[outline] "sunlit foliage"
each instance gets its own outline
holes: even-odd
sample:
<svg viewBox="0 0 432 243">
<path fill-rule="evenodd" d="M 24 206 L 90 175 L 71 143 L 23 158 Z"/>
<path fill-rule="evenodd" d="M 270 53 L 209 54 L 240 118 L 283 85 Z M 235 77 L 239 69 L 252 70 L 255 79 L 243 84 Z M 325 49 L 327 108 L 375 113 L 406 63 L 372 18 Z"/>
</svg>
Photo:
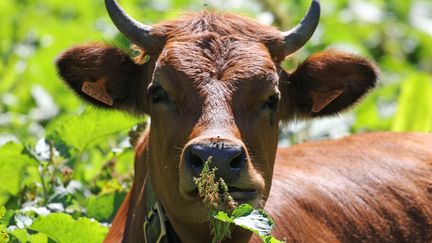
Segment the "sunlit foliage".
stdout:
<svg viewBox="0 0 432 243">
<path fill-rule="evenodd" d="M 0 206 L 0 242 L 100 242 L 106 233 L 109 224 L 131 184 L 132 179 L 133 151 L 127 133 L 135 124 L 145 121 L 145 117 L 132 117 L 125 114 L 98 110 L 83 103 L 59 80 L 53 64 L 57 54 L 75 44 L 93 41 L 101 41 L 113 44 L 127 50 L 130 44 L 109 21 L 102 0 L 65 1 L 61 0 L 2 0 L 0 4 L 0 202 L 6 209 Z M 293 69 L 310 54 L 330 47 L 356 53 L 374 60 L 381 69 L 381 75 L 378 87 L 350 113 L 332 119 L 302 123 L 283 128 L 281 144 L 301 142 L 306 139 L 316 139 L 366 131 L 390 130 L 397 131 L 432 131 L 432 119 L 432 2 L 424 0 L 386 1 L 382 0 L 323 0 L 321 24 L 313 38 L 306 46 L 287 60 L 283 65 L 288 69 Z M 196 0 L 122 0 L 121 5 L 134 17 L 149 24 L 165 19 L 179 17 L 184 11 L 215 10 L 232 11 L 253 17 L 266 24 L 272 24 L 284 29 L 294 26 L 304 14 L 310 1 L 294 0 L 217 1 L 216 5 Z"/>
</svg>

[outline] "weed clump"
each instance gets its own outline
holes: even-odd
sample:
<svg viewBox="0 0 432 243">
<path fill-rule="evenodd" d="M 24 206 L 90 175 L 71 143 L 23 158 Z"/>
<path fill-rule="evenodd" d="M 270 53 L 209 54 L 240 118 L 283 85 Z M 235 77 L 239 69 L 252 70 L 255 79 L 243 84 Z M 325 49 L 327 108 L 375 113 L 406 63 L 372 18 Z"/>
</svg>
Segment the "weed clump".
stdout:
<svg viewBox="0 0 432 243">
<path fill-rule="evenodd" d="M 231 214 L 233 210 L 237 207 L 237 203 L 234 200 L 230 195 L 228 191 L 228 187 L 222 178 L 216 179 L 215 173 L 217 168 L 210 169 L 210 166 L 212 157 L 209 157 L 205 163 L 202 171 L 199 177 L 193 179 L 197 186 L 199 195 L 202 199 L 208 210 L 211 232 L 213 236 L 213 243 L 220 242 L 224 239 L 230 237 L 229 223 L 221 221 L 215 218 L 218 212 L 222 211 Z"/>
<path fill-rule="evenodd" d="M 230 195 L 228 189 L 228 187 L 222 178 L 216 179 L 215 173 L 217 168 L 210 168 L 211 160 L 210 156 L 205 163 L 202 171 L 199 177 L 194 179 L 194 181 L 197 186 L 199 195 L 202 199 L 208 210 L 209 220 L 212 236 L 213 234 L 213 243 L 218 243 L 231 236 L 230 229 L 230 225 L 233 224 L 253 232 L 261 238 L 263 242 L 276 243 L 280 243 L 284 242 L 276 239 L 271 236 L 271 232 L 274 226 L 274 223 L 271 217 L 262 209 L 254 209 L 251 205 L 247 204 L 238 205 Z"/>
</svg>

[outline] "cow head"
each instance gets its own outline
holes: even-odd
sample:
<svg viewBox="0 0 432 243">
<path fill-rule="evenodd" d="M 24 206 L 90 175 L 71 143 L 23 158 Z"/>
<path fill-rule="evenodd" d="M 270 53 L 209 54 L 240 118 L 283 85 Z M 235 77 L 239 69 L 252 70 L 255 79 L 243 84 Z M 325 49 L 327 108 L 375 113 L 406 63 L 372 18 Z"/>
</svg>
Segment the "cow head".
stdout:
<svg viewBox="0 0 432 243">
<path fill-rule="evenodd" d="M 238 201 L 263 206 L 270 190 L 278 137 L 278 123 L 282 120 L 303 119 L 337 114 L 353 104 L 375 85 L 377 74 L 375 67 L 363 58 L 335 51 L 329 51 L 312 55 L 291 74 L 281 68 L 280 61 L 306 43 L 313 33 L 318 23 L 320 13 L 319 0 L 314 0 L 307 14 L 300 24 L 291 31 L 281 32 L 273 28 L 261 25 L 247 18 L 234 15 L 208 12 L 184 16 L 178 20 L 160 23 L 151 27 L 138 23 L 126 14 L 114 1 L 106 0 L 107 9 L 115 25 L 150 58 L 144 63 L 141 58 L 133 60 L 124 52 L 114 47 L 98 44 L 81 45 L 67 50 L 58 57 L 57 64 L 60 75 L 73 90 L 85 100 L 96 106 L 124 110 L 137 114 L 148 114 L 151 118 L 148 151 L 149 176 L 157 196 L 171 218 L 186 223 L 203 223 L 207 219 L 205 210 L 198 196 L 193 180 L 199 173 L 208 157 L 213 156 L 212 165 L 218 168 L 217 175 L 223 178 L 228 185 L 232 196 Z"/>
</svg>

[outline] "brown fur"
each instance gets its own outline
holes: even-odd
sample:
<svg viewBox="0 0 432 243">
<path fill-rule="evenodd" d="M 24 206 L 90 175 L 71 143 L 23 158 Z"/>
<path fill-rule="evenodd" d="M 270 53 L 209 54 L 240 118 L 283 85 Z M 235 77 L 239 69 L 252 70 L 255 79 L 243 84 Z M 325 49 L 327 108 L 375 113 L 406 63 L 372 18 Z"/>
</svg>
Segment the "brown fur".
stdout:
<svg viewBox="0 0 432 243">
<path fill-rule="evenodd" d="M 114 101 L 114 108 L 127 110 L 134 113 L 139 114 L 147 104 L 147 98 L 141 91 L 146 89 L 146 83 L 141 81 L 145 78 L 147 65 L 138 65 L 124 52 L 114 47 L 98 43 L 91 43 L 72 48 L 64 52 L 58 56 L 56 62 L 59 75 L 63 77 L 68 85 L 84 100 L 96 106 L 105 108 L 109 108 L 107 105 L 89 96 L 81 91 L 84 81 L 94 82 L 100 79 L 105 81 L 107 90 Z"/>
<path fill-rule="evenodd" d="M 432 150 L 425 144 L 432 144 L 432 135 L 408 133 L 404 134 L 388 133 L 377 133 L 352 136 L 340 140 L 306 143 L 278 151 L 272 191 L 266 207 L 274 218 L 277 225 L 275 235 L 279 237 L 286 237 L 289 242 L 432 242 Z"/>
<path fill-rule="evenodd" d="M 80 91 L 83 82 L 104 79 L 108 92 L 115 102 L 112 107 L 140 114 L 147 113 L 152 119 L 150 128 L 137 148 L 134 185 L 127 199 L 122 205 L 105 242 L 118 242 L 123 234 L 122 242 L 143 242 L 143 222 L 146 210 L 144 187 L 150 182 L 158 200 L 164 208 L 174 228 L 183 242 L 209 242 L 211 238 L 207 221 L 207 213 L 199 198 L 192 194 L 195 186 L 185 164 L 184 153 L 193 144 L 208 144 L 215 140 L 242 147 L 246 153 L 246 163 L 239 176 L 230 186 L 257 190 L 257 198 L 248 202 L 260 208 L 265 205 L 277 221 L 276 235 L 294 242 L 354 242 L 431 241 L 431 152 L 425 148 L 432 138 L 426 135 L 381 134 L 357 136 L 341 140 L 307 144 L 276 152 L 278 137 L 278 122 L 335 114 L 348 108 L 375 86 L 377 71 L 375 66 L 361 57 L 336 51 L 321 52 L 310 57 L 291 74 L 281 68 L 280 61 L 284 58 L 281 49 L 282 38 L 279 31 L 240 16 L 210 12 L 203 12 L 155 25 L 152 34 L 165 40 L 158 49 L 144 51 L 151 56 L 147 63 L 135 62 L 123 52 L 115 48 L 97 44 L 77 46 L 61 54 L 57 61 L 59 73 L 72 89 L 82 97 L 96 106 L 108 108 Z M 236 227 L 232 235 L 232 242 L 244 242 L 249 240 L 251 234 Z M 164 92 L 163 100 L 155 101 L 152 91 L 156 87 Z"/>
</svg>

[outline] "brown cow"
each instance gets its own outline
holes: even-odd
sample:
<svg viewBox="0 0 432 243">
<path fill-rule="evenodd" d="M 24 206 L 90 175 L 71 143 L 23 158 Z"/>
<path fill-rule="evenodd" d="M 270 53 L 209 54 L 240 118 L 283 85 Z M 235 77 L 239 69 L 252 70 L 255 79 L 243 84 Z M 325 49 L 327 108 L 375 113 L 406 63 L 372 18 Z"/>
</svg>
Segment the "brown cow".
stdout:
<svg viewBox="0 0 432 243">
<path fill-rule="evenodd" d="M 142 55 L 134 60 L 117 48 L 101 44 L 91 44 L 74 47 L 61 54 L 57 61 L 58 73 L 74 91 L 85 100 L 97 106 L 124 110 L 137 114 L 148 114 L 152 120 L 148 131 L 143 134 L 136 148 L 135 177 L 133 187 L 118 212 L 105 242 L 144 242 L 144 233 L 150 242 L 155 242 L 164 227 L 168 233 L 162 238 L 171 242 L 211 242 L 206 210 L 197 194 L 193 178 L 198 175 L 208 157 L 213 156 L 212 165 L 218 167 L 217 176 L 226 179 L 231 195 L 239 202 L 247 202 L 257 207 L 266 207 L 276 221 L 275 235 L 291 242 L 432 242 L 432 135 L 383 133 L 354 136 L 334 141 L 312 142 L 277 151 L 278 122 L 337 114 L 352 105 L 375 86 L 378 71 L 369 61 L 357 56 L 335 51 L 328 51 L 316 54 L 309 58 L 291 74 L 281 68 L 280 63 L 285 57 L 300 48 L 312 35 L 318 23 L 320 12 L 319 0 L 314 0 L 305 18 L 292 31 L 282 32 L 236 15 L 208 12 L 187 15 L 177 20 L 159 23 L 151 27 L 138 23 L 126 14 L 114 0 L 105 0 L 107 10 L 118 29 L 142 50 Z M 234 227 L 231 242 L 257 241 L 250 233 Z M 159 219 L 163 222 L 159 229 Z"/>
</svg>

